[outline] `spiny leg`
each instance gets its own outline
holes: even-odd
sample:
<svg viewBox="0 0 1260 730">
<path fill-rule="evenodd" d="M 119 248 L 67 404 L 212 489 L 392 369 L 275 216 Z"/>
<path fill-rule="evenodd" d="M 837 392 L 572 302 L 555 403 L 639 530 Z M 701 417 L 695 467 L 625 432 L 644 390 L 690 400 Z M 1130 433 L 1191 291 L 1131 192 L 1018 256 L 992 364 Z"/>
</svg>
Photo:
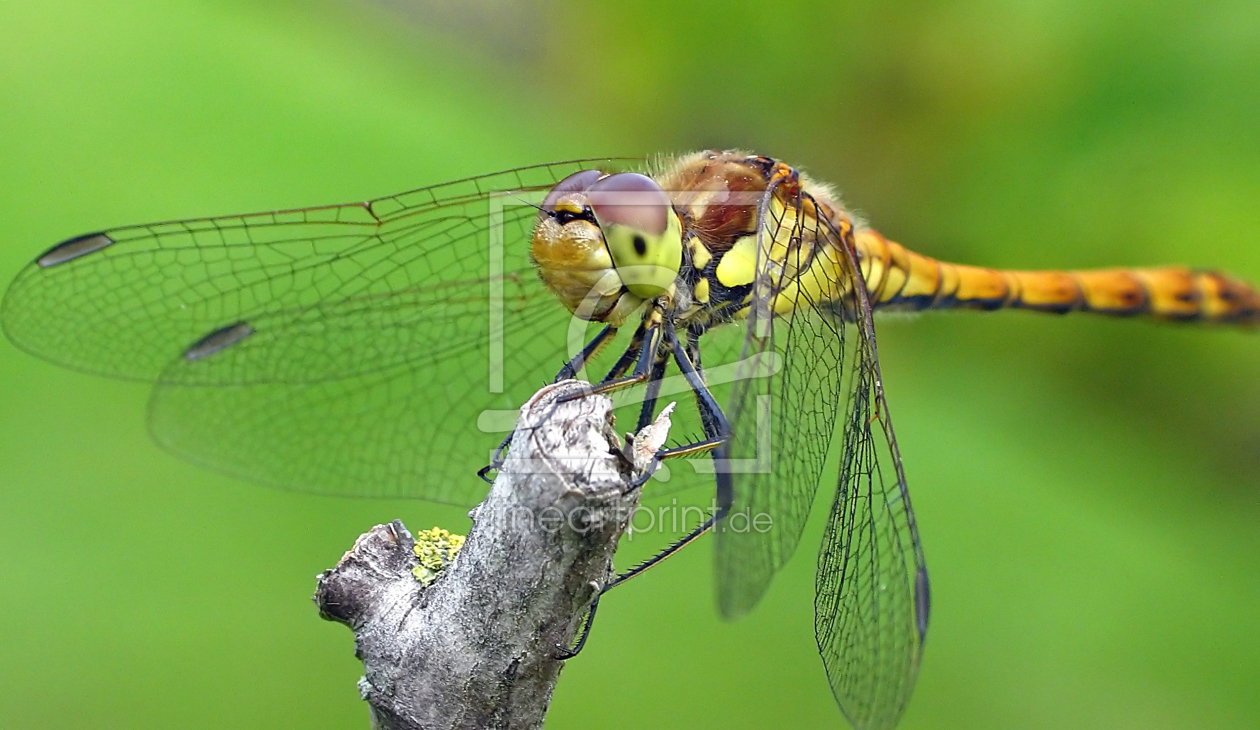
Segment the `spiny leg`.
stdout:
<svg viewBox="0 0 1260 730">
<path fill-rule="evenodd" d="M 644 474 L 631 488 L 638 488 L 649 478 L 656 463 L 663 459 L 710 450 L 713 456 L 717 480 L 717 511 L 692 531 L 654 556 L 615 578 L 600 590 L 589 609 L 581 635 L 573 648 L 559 649 L 556 658 L 562 660 L 574 657 L 582 650 L 590 634 L 601 596 L 613 588 L 655 566 L 707 532 L 729 512 L 733 495 L 730 471 L 725 468 L 730 430 L 728 421 L 705 384 L 702 373 L 695 367 L 687 350 L 698 353 L 698 332 L 689 332 L 687 349 L 682 346 L 671 328 L 667 328 L 666 337 L 675 359 L 695 394 L 707 438 L 700 442 L 658 452 Z M 654 393 L 640 415 L 650 420 L 655 400 Z M 659 391 L 659 380 L 649 381 L 649 390 L 655 381 Z M 653 375 L 658 376 L 654 367 Z"/>
<path fill-rule="evenodd" d="M 607 325 L 572 358 L 562 367 L 553 380 L 552 383 L 574 378 L 585 366 L 617 333 L 617 328 L 611 325 Z"/>
<path fill-rule="evenodd" d="M 653 367 L 656 361 L 663 330 L 659 324 L 644 325 L 643 336 L 633 371 L 629 376 L 619 377 L 614 376 L 620 368 L 624 373 L 623 364 L 634 347 L 628 348 L 607 378 L 581 392 L 558 399 L 557 403 L 566 402 L 597 394 L 605 394 L 648 381 Z"/>
<path fill-rule="evenodd" d="M 641 408 L 638 427 L 635 432 L 642 430 L 652 421 L 664 374 L 669 360 L 666 354 L 658 352 L 648 376 L 644 401 Z M 557 647 L 554 658 L 558 660 L 567 660 L 577 655 L 583 648 L 590 634 L 598 607 L 600 598 L 609 586 L 605 586 L 598 591 L 588 611 L 581 634 L 577 642 L 570 648 Z M 614 366 L 604 381 L 618 381 L 633 360 L 634 349 L 632 345 Z M 663 455 L 659 453 L 644 471 L 643 475 L 634 482 L 628 490 L 640 487 L 653 473 L 657 462 Z M 640 362 L 644 353 L 640 352 Z"/>
<path fill-rule="evenodd" d="M 618 330 L 610 324 L 598 333 L 572 358 L 560 369 L 552 382 L 554 383 L 575 377 L 596 354 L 616 335 Z M 497 469 L 503 464 L 503 454 L 511 442 L 515 434 L 514 428 L 500 443 L 493 454 L 490 463 L 478 470 L 477 474 L 484 482 L 493 483 L 487 474 L 491 471 Z M 636 338 L 641 337 L 642 323 L 636 331 Z"/>
<path fill-rule="evenodd" d="M 665 370 L 668 364 L 668 354 L 661 353 L 654 364 L 647 381 L 644 398 L 641 408 L 638 423 L 635 430 L 636 433 L 647 427 L 652 421 L 655 415 L 655 408 L 659 395 Z"/>
<path fill-rule="evenodd" d="M 721 432 L 718 422 L 721 412 L 720 408 L 716 410 L 716 414 L 708 405 L 714 400 L 710 397 L 708 401 L 701 397 L 700 392 L 694 393 L 704 429 L 706 434 Z M 703 382 L 704 374 L 699 343 L 699 337 L 704 333 L 700 329 L 689 328 L 687 335 L 686 354 L 695 370 Z"/>
<path fill-rule="evenodd" d="M 639 356 L 645 334 L 645 324 L 641 322 L 636 329 L 628 346 L 607 373 L 599 382 L 606 382 L 623 377 Z"/>
<path fill-rule="evenodd" d="M 590 635 L 596 613 L 603 590 L 599 590 L 596 594 L 588 611 L 583 628 L 582 632 L 577 642 L 570 648 L 556 646 L 556 653 L 552 655 L 554 659 L 561 661 L 573 658 L 580 653 Z"/>
<path fill-rule="evenodd" d="M 706 439 L 700 442 L 662 451 L 655 457 L 653 461 L 710 450 L 714 460 L 717 480 L 717 510 L 698 527 L 651 558 L 617 577 L 602 590 L 605 592 L 656 565 L 705 533 L 724 517 L 731 505 L 733 492 L 730 471 L 726 468 L 727 444 L 730 434 L 729 423 L 704 382 L 703 376 L 695 367 L 683 346 L 671 330 L 667 335 L 675 360 L 695 394 L 704 425 Z"/>
</svg>

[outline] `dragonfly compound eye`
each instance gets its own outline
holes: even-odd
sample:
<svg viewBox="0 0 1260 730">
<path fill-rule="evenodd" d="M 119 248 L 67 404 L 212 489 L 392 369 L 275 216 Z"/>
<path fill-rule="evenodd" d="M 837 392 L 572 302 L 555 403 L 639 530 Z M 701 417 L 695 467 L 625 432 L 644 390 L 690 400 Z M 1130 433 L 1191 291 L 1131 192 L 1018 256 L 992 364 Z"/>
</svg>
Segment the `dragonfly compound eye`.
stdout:
<svg viewBox="0 0 1260 730">
<path fill-rule="evenodd" d="M 555 185 L 545 198 L 541 207 L 544 212 L 550 215 L 567 213 L 572 216 L 580 216 L 584 210 L 583 198 L 587 190 L 601 177 L 602 173 L 598 170 L 584 170 L 568 176 Z"/>
<path fill-rule="evenodd" d="M 661 187 L 649 177 L 635 173 L 619 173 L 599 179 L 591 185 L 586 194 L 619 275 L 629 292 L 645 299 L 654 298 L 666 292 L 677 276 L 682 256 L 681 226 L 669 198 Z"/>
<path fill-rule="evenodd" d="M 544 200 L 534 230 L 531 247 L 531 257 L 543 282 L 571 312 L 582 319 L 619 322 L 642 300 L 630 294 L 624 289 L 601 231 L 588 204 L 587 191 L 603 174 L 597 170 L 583 170 L 564 178 L 551 189 Z"/>
</svg>

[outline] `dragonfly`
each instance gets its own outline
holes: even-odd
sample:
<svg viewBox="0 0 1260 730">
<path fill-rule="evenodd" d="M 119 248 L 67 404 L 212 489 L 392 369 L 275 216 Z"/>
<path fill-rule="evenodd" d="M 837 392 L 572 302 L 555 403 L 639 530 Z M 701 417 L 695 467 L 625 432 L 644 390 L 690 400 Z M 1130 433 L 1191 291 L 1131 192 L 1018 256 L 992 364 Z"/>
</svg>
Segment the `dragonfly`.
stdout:
<svg viewBox="0 0 1260 730">
<path fill-rule="evenodd" d="M 158 445 L 198 464 L 286 490 L 363 497 L 407 497 L 471 507 L 485 496 L 485 484 L 471 476 L 514 431 L 516 408 L 545 382 L 584 376 L 593 392 L 637 390 L 640 428 L 651 421 L 660 398 L 690 393 L 696 438 L 659 455 L 686 458 L 715 495 L 713 513 L 646 566 L 708 532 L 714 533 L 717 605 L 726 619 L 750 612 L 797 548 L 821 484 L 831 492 L 815 577 L 815 637 L 840 712 L 857 728 L 893 728 L 906 707 L 919 671 L 931 608 L 927 567 L 880 371 L 874 314 L 885 310 L 1019 309 L 1056 313 L 1080 312 L 1256 327 L 1260 322 L 1260 291 L 1223 273 L 1177 267 L 1063 271 L 997 270 L 945 262 L 911 251 L 863 224 L 828 187 L 778 159 L 737 151 L 706 151 L 678 157 L 589 159 L 525 167 L 355 203 L 120 227 L 77 236 L 49 248 L 17 276 L 0 304 L 0 322 L 11 341 L 32 354 L 77 370 L 152 383 L 148 427 Z"/>
</svg>

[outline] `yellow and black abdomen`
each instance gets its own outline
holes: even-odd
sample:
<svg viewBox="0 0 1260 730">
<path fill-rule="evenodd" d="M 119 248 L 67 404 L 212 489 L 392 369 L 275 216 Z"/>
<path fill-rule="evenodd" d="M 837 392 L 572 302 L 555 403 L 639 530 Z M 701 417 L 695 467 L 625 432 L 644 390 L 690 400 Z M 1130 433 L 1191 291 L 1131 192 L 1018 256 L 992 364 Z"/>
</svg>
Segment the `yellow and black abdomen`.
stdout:
<svg viewBox="0 0 1260 730">
<path fill-rule="evenodd" d="M 1077 271 L 1023 271 L 997 270 L 942 262 L 913 252 L 873 231 L 858 231 L 855 241 L 863 274 L 876 309 L 921 310 L 951 308 L 994 309 L 1015 308 L 1058 313 L 1081 311 L 1118 316 L 1146 315 L 1167 320 L 1260 325 L 1260 291 L 1245 282 L 1217 272 L 1180 267 L 1105 269 Z"/>
</svg>

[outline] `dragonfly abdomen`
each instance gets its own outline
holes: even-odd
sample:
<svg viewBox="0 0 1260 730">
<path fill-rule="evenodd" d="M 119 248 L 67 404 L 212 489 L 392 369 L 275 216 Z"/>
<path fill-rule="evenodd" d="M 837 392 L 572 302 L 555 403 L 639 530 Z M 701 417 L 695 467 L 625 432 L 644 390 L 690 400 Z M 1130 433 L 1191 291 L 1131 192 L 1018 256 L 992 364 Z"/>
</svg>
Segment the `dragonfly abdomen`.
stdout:
<svg viewBox="0 0 1260 730">
<path fill-rule="evenodd" d="M 861 231 L 855 236 L 862 272 L 876 309 L 918 310 L 954 308 L 989 309 L 1015 308 L 1058 313 L 1081 311 L 1117 316 L 1149 315 L 1158 319 L 1260 325 L 1260 291 L 1247 283 L 1218 272 L 1179 267 L 1102 269 L 1075 271 L 1027 271 L 997 270 L 945 262 L 915 253 L 873 231 Z"/>
</svg>

